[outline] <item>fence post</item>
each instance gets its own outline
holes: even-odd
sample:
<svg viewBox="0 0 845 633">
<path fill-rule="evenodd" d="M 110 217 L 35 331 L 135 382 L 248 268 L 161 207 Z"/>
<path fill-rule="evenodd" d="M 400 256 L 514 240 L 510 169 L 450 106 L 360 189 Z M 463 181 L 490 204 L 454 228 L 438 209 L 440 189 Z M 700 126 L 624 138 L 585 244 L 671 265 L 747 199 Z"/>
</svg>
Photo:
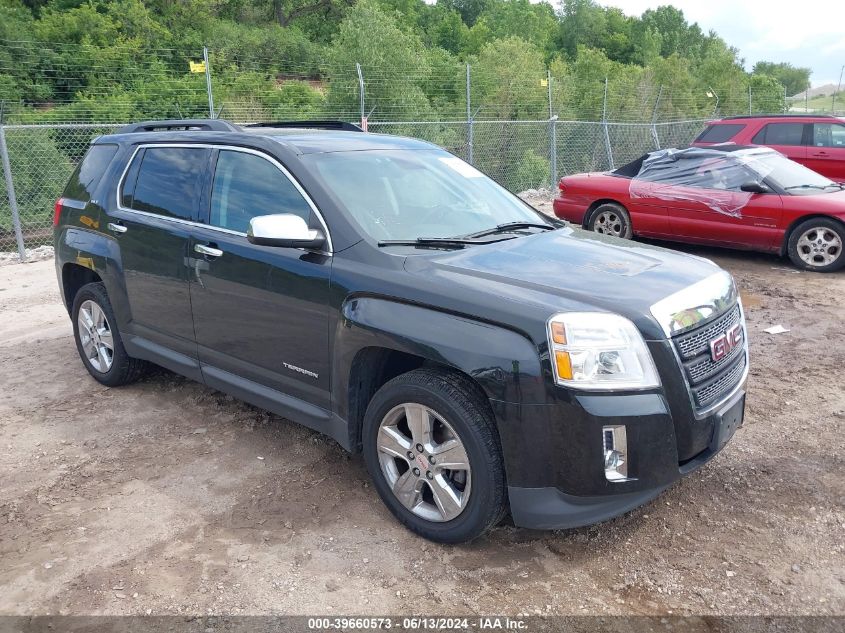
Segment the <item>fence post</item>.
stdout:
<svg viewBox="0 0 845 633">
<path fill-rule="evenodd" d="M 556 132 L 556 123 L 558 116 L 554 115 L 552 96 L 552 76 L 549 68 L 547 71 L 547 83 L 548 91 L 550 138 L 550 172 L 551 188 L 553 192 L 557 184 L 557 155 Z"/>
<path fill-rule="evenodd" d="M 604 132 L 606 149 L 609 167 L 611 170 L 615 169 L 609 132 L 609 128 L 607 118 L 607 109 L 608 87 L 608 79 L 606 76 L 604 84 L 603 113 L 602 111 L 602 123 Z"/>
<path fill-rule="evenodd" d="M 749 82 L 748 91 L 748 114 L 751 115 L 752 113 L 752 88 L 750 83 Z"/>
<path fill-rule="evenodd" d="M 473 162 L 474 129 L 473 118 L 471 111 L 471 69 L 470 64 L 466 64 L 466 107 L 467 129 L 467 160 L 471 165 Z"/>
<path fill-rule="evenodd" d="M 367 131 L 367 125 L 365 111 L 365 102 L 364 83 L 362 71 L 360 64 L 356 62 L 356 69 L 358 77 L 359 89 L 360 112 L 361 126 L 364 131 Z"/>
<path fill-rule="evenodd" d="M 211 74 L 207 46 L 203 46 L 203 56 L 205 71 L 206 83 L 208 100 L 209 110 L 209 118 L 214 119 L 215 117 L 211 79 Z"/>
<path fill-rule="evenodd" d="M 831 114 L 836 115 L 836 100 L 837 94 L 841 87 L 843 75 L 845 72 L 845 66 L 844 64 L 841 70 L 838 84 L 836 89 L 833 94 L 832 101 L 832 107 Z"/>
<path fill-rule="evenodd" d="M 22 234 L 19 211 L 17 204 L 9 158 L 2 118 L 2 106 L 0 103 L 0 157 L 2 157 L 2 164 L 9 203 L 11 211 L 11 217 L 18 249 L 19 257 L 21 262 L 26 262 L 26 256 L 24 242 Z"/>
<path fill-rule="evenodd" d="M 662 94 L 662 85 L 661 85 L 656 99 L 653 111 L 652 120 L 652 135 L 655 146 L 655 149 L 660 150 L 660 143 L 656 125 L 657 118 L 658 114 L 658 110 Z"/>
</svg>

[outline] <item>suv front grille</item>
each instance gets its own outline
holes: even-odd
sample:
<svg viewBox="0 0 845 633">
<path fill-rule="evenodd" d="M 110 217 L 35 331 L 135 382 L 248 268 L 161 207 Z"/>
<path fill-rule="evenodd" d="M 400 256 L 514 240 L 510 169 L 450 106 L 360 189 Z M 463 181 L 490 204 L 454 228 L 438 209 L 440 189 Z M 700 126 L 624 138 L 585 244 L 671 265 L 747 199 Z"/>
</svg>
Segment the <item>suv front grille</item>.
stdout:
<svg viewBox="0 0 845 633">
<path fill-rule="evenodd" d="M 700 328 L 672 337 L 672 341 L 680 357 L 683 371 L 695 408 L 699 411 L 709 407 L 731 392 L 741 381 L 746 369 L 746 332 L 744 326 L 742 331 L 743 341 L 725 357 L 717 361 L 712 360 L 710 350 L 710 342 L 726 332 L 737 323 L 741 323 L 741 312 L 738 303 L 734 308 L 714 321 Z"/>
<path fill-rule="evenodd" d="M 740 309 L 738 303 L 733 309 L 710 324 L 698 329 L 676 336 L 674 340 L 681 356 L 685 361 L 697 356 L 704 352 L 709 350 L 709 341 L 724 332 L 740 320 Z"/>
</svg>

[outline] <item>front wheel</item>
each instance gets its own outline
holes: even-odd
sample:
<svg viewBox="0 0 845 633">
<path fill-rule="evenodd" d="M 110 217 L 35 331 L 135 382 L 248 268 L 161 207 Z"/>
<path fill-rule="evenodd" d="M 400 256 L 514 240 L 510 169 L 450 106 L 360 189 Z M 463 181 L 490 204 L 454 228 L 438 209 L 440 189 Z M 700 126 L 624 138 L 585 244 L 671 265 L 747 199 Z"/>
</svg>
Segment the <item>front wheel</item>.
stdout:
<svg viewBox="0 0 845 633">
<path fill-rule="evenodd" d="M 624 239 L 630 239 L 632 236 L 632 227 L 629 215 L 625 208 L 618 204 L 609 202 L 599 205 L 592 213 L 588 225 L 589 230 L 602 234 L 610 235 Z"/>
<path fill-rule="evenodd" d="M 805 270 L 820 272 L 830 272 L 840 269 L 845 263 L 845 255 L 843 255 L 843 245 L 845 245 L 845 226 L 833 219 L 822 217 L 809 219 L 796 226 L 790 234 L 787 246 L 787 252 L 791 260 L 796 266 Z"/>
<path fill-rule="evenodd" d="M 489 406 L 467 378 L 454 373 L 424 368 L 401 375 L 385 384 L 372 399 L 365 415 L 363 432 L 364 456 L 377 492 L 394 515 L 409 529 L 430 540 L 446 543 L 465 542 L 478 537 L 500 521 L 506 509 L 505 480 L 501 449 Z"/>
</svg>

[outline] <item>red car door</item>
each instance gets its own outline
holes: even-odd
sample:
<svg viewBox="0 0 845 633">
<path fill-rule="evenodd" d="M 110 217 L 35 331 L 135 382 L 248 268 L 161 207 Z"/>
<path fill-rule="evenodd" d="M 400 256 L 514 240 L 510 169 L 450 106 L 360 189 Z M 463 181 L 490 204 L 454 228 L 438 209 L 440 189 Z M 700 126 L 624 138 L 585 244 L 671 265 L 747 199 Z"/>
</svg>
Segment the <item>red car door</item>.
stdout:
<svg viewBox="0 0 845 633">
<path fill-rule="evenodd" d="M 721 246 L 762 250 L 772 249 L 778 238 L 777 228 L 782 212 L 782 201 L 777 193 L 755 194 L 741 191 L 740 187 L 744 182 L 758 181 L 759 177 L 740 162 L 731 158 L 701 162 L 694 177 L 685 177 L 683 185 L 670 186 L 665 196 L 670 227 L 673 235 L 684 241 Z"/>
<path fill-rule="evenodd" d="M 632 179 L 630 183 L 628 193 L 629 197 L 626 206 L 630 214 L 632 226 L 635 234 L 647 237 L 665 237 L 671 233 L 668 220 L 665 202 L 660 195 L 660 184 L 636 179 Z"/>
<path fill-rule="evenodd" d="M 768 250 L 774 247 L 779 237 L 777 226 L 782 214 L 782 205 L 780 196 L 774 193 L 766 194 L 747 194 L 739 191 L 736 196 L 726 197 L 723 191 L 702 192 L 711 199 L 706 200 L 701 197 L 702 191 L 686 193 L 690 196 L 685 200 L 677 200 L 669 203 L 668 211 L 670 227 L 674 236 L 683 241 L 720 246 L 761 250 Z"/>
<path fill-rule="evenodd" d="M 809 128 L 812 124 L 800 122 L 780 122 L 766 124 L 752 139 L 752 144 L 767 146 L 802 164 L 806 164 L 807 154 L 807 147 L 805 143 L 806 136 L 809 132 Z"/>
<path fill-rule="evenodd" d="M 811 169 L 837 182 L 845 182 L 845 124 L 837 122 L 812 123 L 811 145 L 807 148 L 807 157 L 804 164 Z"/>
</svg>

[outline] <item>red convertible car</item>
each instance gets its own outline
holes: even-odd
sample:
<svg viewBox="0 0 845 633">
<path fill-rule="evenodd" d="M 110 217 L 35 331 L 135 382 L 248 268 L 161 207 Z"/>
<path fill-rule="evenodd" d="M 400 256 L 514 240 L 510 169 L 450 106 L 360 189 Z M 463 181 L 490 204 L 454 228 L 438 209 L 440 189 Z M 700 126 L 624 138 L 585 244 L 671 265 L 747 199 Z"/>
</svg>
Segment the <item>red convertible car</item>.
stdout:
<svg viewBox="0 0 845 633">
<path fill-rule="evenodd" d="M 647 154 L 615 171 L 568 176 L 561 179 L 553 208 L 557 216 L 597 232 L 628 239 L 635 235 L 652 238 L 787 254 L 795 265 L 806 270 L 830 272 L 845 266 L 845 187 L 832 181 L 768 148 L 732 145 L 660 150 Z"/>
</svg>

